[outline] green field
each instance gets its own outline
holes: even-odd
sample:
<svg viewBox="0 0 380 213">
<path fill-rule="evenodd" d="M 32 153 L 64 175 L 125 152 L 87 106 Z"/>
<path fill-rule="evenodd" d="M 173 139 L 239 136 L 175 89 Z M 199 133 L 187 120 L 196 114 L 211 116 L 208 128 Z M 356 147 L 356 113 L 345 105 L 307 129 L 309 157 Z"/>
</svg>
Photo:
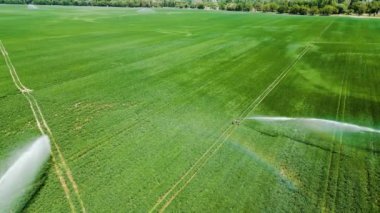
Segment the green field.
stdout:
<svg viewBox="0 0 380 213">
<path fill-rule="evenodd" d="M 43 177 L 37 181 L 32 194 L 18 203 L 16 211 L 41 212 L 81 212 L 85 208 L 87 212 L 145 212 L 149 211 L 190 212 L 380 212 L 380 134 L 375 132 L 347 132 L 319 133 L 302 126 L 293 128 L 280 122 L 266 123 L 243 119 L 257 115 L 327 119 L 380 129 L 380 19 L 362 19 L 345 17 L 295 16 L 270 14 L 164 9 L 143 10 L 139 9 L 113 8 L 42 6 L 35 10 L 29 10 L 24 6 L 0 5 L 0 38 L 23 84 L 34 91 L 30 93 L 38 103 L 60 151 L 54 148 L 52 154 L 57 162 L 51 160 Z M 0 64 L 0 164 L 11 155 L 12 151 L 41 135 L 28 101 L 15 86 L 2 54 Z M 57 171 L 61 171 L 67 187 L 65 191 Z"/>
</svg>

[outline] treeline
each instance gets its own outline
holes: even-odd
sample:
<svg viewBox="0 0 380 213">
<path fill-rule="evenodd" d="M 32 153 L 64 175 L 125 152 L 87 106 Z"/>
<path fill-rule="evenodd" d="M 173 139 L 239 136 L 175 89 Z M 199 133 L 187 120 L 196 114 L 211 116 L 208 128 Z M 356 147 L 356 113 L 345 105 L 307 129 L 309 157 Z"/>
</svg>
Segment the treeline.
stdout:
<svg viewBox="0 0 380 213">
<path fill-rule="evenodd" d="M 314 15 L 318 14 L 322 15 L 341 14 L 356 14 L 361 15 L 365 13 L 372 15 L 377 15 L 380 10 L 380 0 L 358 1 L 360 0 L 218 0 L 220 1 L 212 0 L 0 0 L 0 3 L 13 4 L 26 4 L 49 5 L 66 5 L 89 6 L 102 6 L 125 7 L 167 7 L 188 8 L 209 9 L 235 11 L 257 11 L 295 14 L 304 15 Z"/>
<path fill-rule="evenodd" d="M 314 15 L 318 14 L 322 15 L 341 14 L 348 14 L 346 15 L 354 14 L 361 15 L 365 13 L 372 15 L 377 15 L 380 10 L 380 0 L 374 0 L 369 2 L 365 1 L 353 0 L 297 0 L 293 1 L 281 0 L 276 1 L 260 3 L 262 2 L 255 2 L 253 5 L 253 9 L 257 11 L 270 12 L 284 13 L 304 15 Z"/>
</svg>

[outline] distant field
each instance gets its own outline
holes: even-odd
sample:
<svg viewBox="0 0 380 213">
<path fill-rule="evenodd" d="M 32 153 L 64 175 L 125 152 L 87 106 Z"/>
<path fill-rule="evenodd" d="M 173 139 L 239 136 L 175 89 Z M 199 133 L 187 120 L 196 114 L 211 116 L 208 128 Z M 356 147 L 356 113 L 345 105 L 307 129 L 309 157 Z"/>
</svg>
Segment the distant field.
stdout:
<svg viewBox="0 0 380 213">
<path fill-rule="evenodd" d="M 17 210 L 32 212 L 59 212 L 82 211 L 82 205 L 89 212 L 141 212 L 166 210 L 170 212 L 290 212 L 294 211 L 311 212 L 380 212 L 380 134 L 375 132 L 353 132 L 337 131 L 332 127 L 330 132 L 315 132 L 306 126 L 292 127 L 281 122 L 261 122 L 244 119 L 254 116 L 278 116 L 327 119 L 350 123 L 371 128 L 380 128 L 380 20 L 342 17 L 321 17 L 167 9 L 143 9 L 42 6 L 32 11 L 25 6 L 0 5 L 0 38 L 23 84 L 30 88 L 62 154 L 61 159 L 56 148 L 53 152 L 67 187 L 66 192 L 51 160 L 44 182 L 39 181 L 32 199 L 21 201 Z M 0 165 L 16 148 L 41 135 L 28 102 L 15 86 L 2 54 L 0 64 Z"/>
</svg>

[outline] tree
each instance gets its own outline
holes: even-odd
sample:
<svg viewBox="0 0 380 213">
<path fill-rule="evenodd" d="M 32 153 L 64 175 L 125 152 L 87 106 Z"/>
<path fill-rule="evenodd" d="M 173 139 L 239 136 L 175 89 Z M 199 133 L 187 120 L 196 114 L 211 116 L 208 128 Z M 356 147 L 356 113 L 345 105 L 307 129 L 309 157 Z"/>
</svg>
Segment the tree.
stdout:
<svg viewBox="0 0 380 213">
<path fill-rule="evenodd" d="M 367 10 L 370 16 L 371 15 L 377 15 L 379 13 L 380 9 L 380 2 L 376 1 L 372 1 L 372 2 L 368 4 L 368 8 Z"/>
<path fill-rule="evenodd" d="M 196 9 L 204 9 L 205 7 L 206 6 L 202 3 L 198 3 L 196 7 L 198 8 Z"/>
<path fill-rule="evenodd" d="M 264 4 L 262 7 L 262 11 L 265 12 L 269 12 L 270 11 L 270 7 L 269 4 Z"/>
<path fill-rule="evenodd" d="M 332 14 L 337 13 L 337 9 L 333 6 L 329 5 L 325 5 L 324 7 L 320 9 L 320 14 L 323 15 L 327 15 L 327 16 Z"/>
<path fill-rule="evenodd" d="M 277 10 L 277 12 L 281 14 L 284 13 L 288 12 L 288 8 L 284 5 L 283 5 L 279 6 L 279 8 Z"/>
<path fill-rule="evenodd" d="M 242 10 L 245 11 L 251 11 L 253 7 L 252 3 L 248 2 L 244 2 L 242 5 Z"/>
<path fill-rule="evenodd" d="M 308 7 L 304 6 L 300 6 L 299 9 L 298 13 L 301 15 L 306 15 L 308 13 L 309 9 Z"/>
<path fill-rule="evenodd" d="M 344 4 L 338 4 L 336 7 L 338 11 L 339 14 L 346 14 L 348 9 L 346 5 Z"/>
<path fill-rule="evenodd" d="M 277 3 L 273 2 L 269 4 L 269 10 L 270 12 L 274 12 L 278 10 L 277 9 L 279 8 L 279 5 Z"/>
<path fill-rule="evenodd" d="M 311 15 L 315 15 L 319 13 L 319 10 L 317 6 L 312 6 L 309 10 L 309 14 Z"/>
<path fill-rule="evenodd" d="M 238 11 L 242 11 L 242 3 L 237 3 L 236 5 L 236 9 L 234 10 Z"/>
<path fill-rule="evenodd" d="M 263 4 L 259 2 L 255 2 L 253 6 L 256 11 L 262 11 L 263 5 Z"/>
<path fill-rule="evenodd" d="M 297 4 L 292 6 L 289 8 L 289 13 L 292 14 L 298 14 L 300 8 Z"/>
<path fill-rule="evenodd" d="M 218 5 L 220 10 L 226 10 L 226 6 L 225 2 L 219 2 Z"/>
<path fill-rule="evenodd" d="M 352 8 L 356 14 L 357 13 L 359 16 L 365 13 L 367 9 L 367 5 L 363 2 L 355 2 L 354 4 L 353 2 Z"/>
<path fill-rule="evenodd" d="M 226 10 L 231 11 L 235 11 L 237 6 L 236 3 L 228 3 L 226 6 Z"/>
</svg>

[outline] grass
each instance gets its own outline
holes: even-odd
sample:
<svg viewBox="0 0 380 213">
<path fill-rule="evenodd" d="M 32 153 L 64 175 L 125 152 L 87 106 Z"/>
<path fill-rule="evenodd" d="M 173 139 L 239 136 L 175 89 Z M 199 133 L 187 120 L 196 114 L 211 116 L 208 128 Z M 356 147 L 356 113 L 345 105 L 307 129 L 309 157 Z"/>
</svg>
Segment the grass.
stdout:
<svg viewBox="0 0 380 213">
<path fill-rule="evenodd" d="M 251 121 L 242 121 L 240 125 L 230 125 L 233 120 L 246 116 L 259 115 L 320 118 L 342 121 L 380 129 L 379 75 L 380 43 L 380 22 L 376 19 L 365 19 L 199 11 L 195 10 L 156 9 L 154 13 L 140 13 L 139 9 L 43 6 L 38 10 L 28 10 L 23 6 L 0 5 L 0 36 L 23 83 L 32 89 L 76 182 L 86 210 L 90 212 L 119 211 L 233 211 L 344 211 L 379 212 L 380 176 L 379 135 L 373 133 L 339 134 L 313 138 L 297 134 L 295 138 L 273 133 L 277 127 L 265 126 L 260 127 L 270 134 L 263 132 Z M 15 148 L 38 136 L 39 132 L 28 104 L 13 84 L 4 60 L 0 60 L 0 159 L 5 160 Z M 71 211 L 67 199 L 53 168 L 49 169 L 45 183 L 23 209 L 32 212 L 51 211 L 64 212 Z M 80 212 L 80 204 L 68 177 L 64 176 L 69 185 L 71 199 L 76 210 Z M 275 87 L 267 87 L 286 72 Z M 265 97 L 255 108 L 252 104 L 261 97 Z"/>
</svg>

